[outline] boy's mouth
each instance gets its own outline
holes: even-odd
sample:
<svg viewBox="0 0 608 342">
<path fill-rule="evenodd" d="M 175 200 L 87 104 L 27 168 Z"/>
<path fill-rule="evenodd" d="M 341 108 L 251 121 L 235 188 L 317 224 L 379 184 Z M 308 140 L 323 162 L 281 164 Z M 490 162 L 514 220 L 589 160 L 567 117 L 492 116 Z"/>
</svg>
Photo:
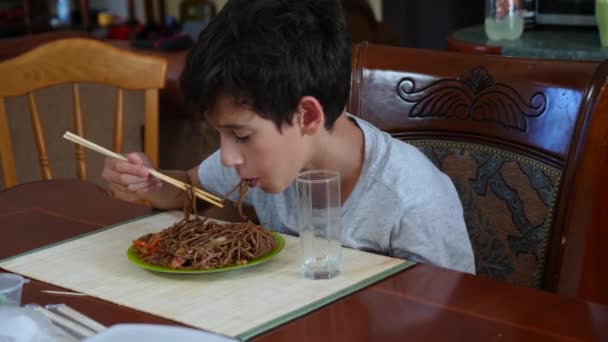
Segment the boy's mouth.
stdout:
<svg viewBox="0 0 608 342">
<path fill-rule="evenodd" d="M 257 178 L 248 178 L 243 180 L 247 183 L 250 188 L 253 188 L 259 185 L 259 179 Z"/>
</svg>

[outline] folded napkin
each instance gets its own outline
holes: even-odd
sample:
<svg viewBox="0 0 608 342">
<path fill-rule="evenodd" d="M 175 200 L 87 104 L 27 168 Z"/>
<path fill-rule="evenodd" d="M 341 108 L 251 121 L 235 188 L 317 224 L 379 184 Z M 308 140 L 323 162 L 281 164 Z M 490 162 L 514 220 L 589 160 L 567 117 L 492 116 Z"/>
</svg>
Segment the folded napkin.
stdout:
<svg viewBox="0 0 608 342">
<path fill-rule="evenodd" d="M 238 341 L 224 336 L 214 334 L 200 330 L 174 326 L 149 324 L 119 324 L 113 326 L 102 332 L 94 336 L 84 340 L 84 342 L 111 342 L 134 341 L 159 342 L 173 341 L 188 342 L 221 342 Z"/>
<path fill-rule="evenodd" d="M 74 342 L 76 340 L 52 324 L 49 319 L 42 314 L 29 308 L 16 307 L 12 306 L 0 306 L 0 341 L 21 342 L 48 342 L 55 341 Z"/>
</svg>

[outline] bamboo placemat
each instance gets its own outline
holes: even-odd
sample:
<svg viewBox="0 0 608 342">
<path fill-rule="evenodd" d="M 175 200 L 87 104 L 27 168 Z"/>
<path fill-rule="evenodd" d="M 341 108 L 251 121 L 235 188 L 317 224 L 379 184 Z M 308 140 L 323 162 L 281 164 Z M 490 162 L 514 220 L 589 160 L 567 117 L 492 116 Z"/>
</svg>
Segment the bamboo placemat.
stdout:
<svg viewBox="0 0 608 342">
<path fill-rule="evenodd" d="M 285 249 L 269 261 L 259 265 L 227 272 L 193 275 L 157 273 L 139 268 L 127 259 L 126 252 L 132 240 L 146 233 L 158 231 L 171 225 L 182 217 L 182 212 L 166 212 L 128 222 L 57 245 L 1 261 L 0 267 L 10 271 L 122 305 L 226 336 L 246 340 L 272 328 L 298 317 L 411 266 L 413 262 L 345 248 L 343 249 L 344 269 L 342 274 L 331 280 L 307 280 L 298 272 L 299 258 L 299 243 L 297 238 L 285 235 Z"/>
</svg>

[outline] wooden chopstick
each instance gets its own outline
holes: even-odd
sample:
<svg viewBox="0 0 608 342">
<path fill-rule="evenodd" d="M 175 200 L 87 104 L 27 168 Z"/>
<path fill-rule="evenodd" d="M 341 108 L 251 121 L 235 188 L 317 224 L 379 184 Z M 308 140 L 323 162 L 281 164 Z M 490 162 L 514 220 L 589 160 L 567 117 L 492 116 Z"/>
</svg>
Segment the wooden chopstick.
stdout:
<svg viewBox="0 0 608 342">
<path fill-rule="evenodd" d="M 90 337 L 96 334 L 96 332 L 88 328 L 76 323 L 53 312 L 52 312 L 45 308 L 38 306 L 33 309 L 41 313 L 51 320 L 54 323 L 62 327 L 62 328 L 66 328 L 74 332 L 83 337 Z"/>
<path fill-rule="evenodd" d="M 152 175 L 182 190 L 186 191 L 190 188 L 192 188 L 195 195 L 205 201 L 223 209 L 222 199 L 212 194 L 197 188 L 161 173 L 151 168 L 148 168 Z M 127 158 L 89 141 L 68 131 L 67 130 L 63 137 L 63 138 L 110 157 L 122 160 L 128 160 Z"/>
<path fill-rule="evenodd" d="M 76 292 L 59 291 L 49 290 L 42 290 L 39 292 L 41 292 L 54 295 L 58 295 L 75 296 L 87 296 L 87 295 L 82 293 Z"/>
<path fill-rule="evenodd" d="M 54 310 L 58 312 L 68 318 L 76 322 L 97 333 L 98 333 L 107 329 L 107 327 L 103 325 L 89 317 L 73 309 L 65 304 L 57 304 L 53 305 L 46 305 L 46 309 L 50 310 Z"/>
</svg>

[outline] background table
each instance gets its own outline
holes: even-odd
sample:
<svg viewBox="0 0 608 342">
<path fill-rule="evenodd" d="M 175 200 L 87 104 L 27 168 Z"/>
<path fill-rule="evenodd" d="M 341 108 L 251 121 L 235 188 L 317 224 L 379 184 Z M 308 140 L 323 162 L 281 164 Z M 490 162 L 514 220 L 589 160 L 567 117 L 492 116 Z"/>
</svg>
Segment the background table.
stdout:
<svg viewBox="0 0 608 342">
<path fill-rule="evenodd" d="M 523 57 L 578 60 L 600 61 L 608 58 L 608 49 L 601 48 L 597 28 L 562 28 L 556 27 L 529 29 L 525 29 L 520 39 L 492 41 L 487 38 L 483 25 L 475 25 L 458 30 L 447 36 L 448 50 L 473 53 L 495 54 L 516 57 Z"/>
</svg>

